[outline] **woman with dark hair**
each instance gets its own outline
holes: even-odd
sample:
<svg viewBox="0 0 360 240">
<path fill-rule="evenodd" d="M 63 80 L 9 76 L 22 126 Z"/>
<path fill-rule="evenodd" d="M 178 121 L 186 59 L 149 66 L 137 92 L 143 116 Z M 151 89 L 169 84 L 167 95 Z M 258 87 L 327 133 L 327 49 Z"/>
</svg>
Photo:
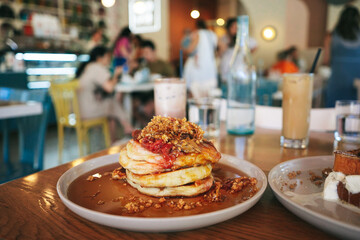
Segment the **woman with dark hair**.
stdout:
<svg viewBox="0 0 360 240">
<path fill-rule="evenodd" d="M 327 38 L 325 42 L 325 50 L 324 63 L 326 64 L 330 63 L 332 73 L 328 81 L 326 88 L 326 107 L 334 107 L 336 100 L 357 100 L 357 92 L 354 83 L 354 78 L 360 78 L 360 15 L 358 10 L 356 7 L 348 5 L 344 9 L 341 14 L 338 22 L 333 32 Z"/>
<path fill-rule="evenodd" d="M 226 29 L 226 34 L 221 37 L 219 41 L 218 48 L 218 55 L 220 58 L 219 73 L 220 71 L 220 80 L 221 88 L 223 89 L 224 93 L 226 92 L 228 75 L 230 70 L 230 61 L 233 54 L 236 39 L 237 31 L 237 18 L 233 17 L 232 17 L 228 19 L 227 19 L 225 27 Z M 248 42 L 250 50 L 253 52 L 257 47 L 257 43 L 255 39 L 251 37 L 249 37 L 249 42 Z"/>
<path fill-rule="evenodd" d="M 122 72 L 122 67 L 116 67 L 112 77 L 108 69 L 111 61 L 111 55 L 109 50 L 105 47 L 101 46 L 96 46 L 90 53 L 90 57 L 88 61 L 83 63 L 78 69 L 76 73 L 76 78 L 78 78 L 80 83 L 79 98 L 79 104 L 81 117 L 87 119 L 101 117 L 111 117 L 116 119 L 123 125 L 125 134 L 131 133 L 133 129 L 119 103 L 114 96 L 114 89 Z M 110 133 L 115 133 L 115 124 L 109 124 L 112 128 Z M 111 137 L 115 140 L 115 136 Z"/>
<path fill-rule="evenodd" d="M 215 52 L 217 44 L 217 37 L 214 32 L 206 29 L 206 25 L 203 20 L 199 20 L 196 22 L 197 30 L 192 33 L 190 45 L 184 49 L 187 54 L 191 54 L 195 51 L 195 55 L 190 55 L 186 61 L 184 68 L 184 77 L 187 82 L 188 87 L 192 94 L 195 98 L 200 97 L 205 97 L 210 95 L 212 90 L 214 90 L 217 86 L 217 69 L 215 59 Z"/>
<path fill-rule="evenodd" d="M 113 53 L 115 60 L 118 63 L 114 64 L 118 66 L 123 65 L 130 59 L 132 52 L 131 40 L 132 34 L 129 28 L 125 26 L 121 31 L 115 40 L 113 48 Z"/>
<path fill-rule="evenodd" d="M 234 47 L 236 38 L 237 28 L 237 19 L 233 17 L 231 18 L 229 18 L 226 22 L 225 28 L 226 30 L 226 34 L 223 35 L 219 41 L 219 46 L 218 52 L 221 57 L 225 52 L 226 50 Z"/>
</svg>

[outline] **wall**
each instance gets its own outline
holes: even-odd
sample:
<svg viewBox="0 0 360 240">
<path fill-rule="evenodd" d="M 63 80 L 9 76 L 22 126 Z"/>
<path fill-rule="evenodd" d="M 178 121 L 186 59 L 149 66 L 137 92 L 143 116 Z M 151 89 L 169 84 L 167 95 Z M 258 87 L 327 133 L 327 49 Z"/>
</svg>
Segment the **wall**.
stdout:
<svg viewBox="0 0 360 240">
<path fill-rule="evenodd" d="M 171 14 L 169 18 L 170 22 L 169 34 L 170 36 L 170 59 L 175 62 L 179 60 L 179 55 L 181 40 L 183 37 L 183 32 L 185 28 L 195 29 L 195 25 L 196 21 L 190 17 L 190 13 L 193 8 L 197 8 L 200 13 L 200 18 L 204 20 L 212 20 L 216 18 L 216 1 L 213 1 L 213 4 L 209 4 L 208 0 L 189 1 L 189 0 L 184 1 L 178 0 L 170 0 L 169 5 L 169 10 Z"/>
<path fill-rule="evenodd" d="M 157 53 L 159 58 L 166 60 L 168 60 L 170 55 L 169 53 L 170 48 L 169 39 L 170 34 L 169 33 L 169 0 L 161 0 L 161 30 L 157 32 L 140 34 L 143 38 L 152 40 L 157 47 Z M 128 26 L 128 1 L 122 0 L 118 0 L 112 8 L 108 9 L 108 13 L 111 12 L 111 17 L 107 22 L 111 27 L 108 34 L 112 41 L 116 38 L 117 35 L 123 27 Z"/>
<path fill-rule="evenodd" d="M 217 0 L 217 5 L 218 3 L 217 10 L 217 16 L 222 18 L 226 20 L 227 19 L 230 17 L 234 17 L 237 16 L 237 1 L 235 0 Z"/>
<path fill-rule="evenodd" d="M 292 45 L 297 46 L 301 51 L 310 47 L 322 46 L 325 33 L 325 29 L 327 17 L 326 4 L 326 0 L 269 0 L 265 1 L 255 0 L 241 0 L 250 18 L 250 35 L 256 39 L 258 43 L 258 48 L 254 54 L 254 62 L 256 65 L 261 58 L 264 62 L 264 67 L 267 68 L 276 62 L 276 56 L 278 52 Z M 277 35 L 276 39 L 270 42 L 263 40 L 261 36 L 261 31 L 266 25 L 271 25 L 275 27 L 277 31 Z"/>
<path fill-rule="evenodd" d="M 264 62 L 264 67 L 266 68 L 270 66 L 276 61 L 276 56 L 278 51 L 284 49 L 285 45 L 285 34 L 286 26 L 285 28 L 286 12 L 287 0 L 273 0 L 269 1 L 249 0 L 242 0 L 243 4 L 247 10 L 250 20 L 250 35 L 255 38 L 258 44 L 258 48 L 253 55 L 254 59 L 254 63 L 257 65 L 259 59 L 262 59 Z M 263 27 L 268 25 L 272 25 L 276 28 L 278 34 L 276 39 L 270 42 L 266 41 L 261 38 L 261 31 Z"/>
<path fill-rule="evenodd" d="M 310 18 L 308 8 L 304 2 L 299 0 L 294 0 L 290 1 L 287 1 L 286 11 L 285 40 L 285 46 L 289 46 L 294 45 L 300 49 L 304 49 L 308 46 L 309 28 L 309 20 Z"/>
<path fill-rule="evenodd" d="M 327 15 L 327 8 L 328 4 L 327 4 L 326 0 L 302 0 L 307 6 L 309 12 L 309 16 L 308 23 L 309 21 L 308 32 L 308 40 L 307 45 L 310 47 L 316 47 L 323 46 L 324 42 L 324 39 L 326 35 Z"/>
</svg>

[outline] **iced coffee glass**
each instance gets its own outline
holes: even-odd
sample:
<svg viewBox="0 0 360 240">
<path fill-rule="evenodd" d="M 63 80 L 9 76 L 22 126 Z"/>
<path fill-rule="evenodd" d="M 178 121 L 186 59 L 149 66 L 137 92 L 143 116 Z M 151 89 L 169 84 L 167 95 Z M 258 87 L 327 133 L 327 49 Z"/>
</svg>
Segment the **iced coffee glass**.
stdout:
<svg viewBox="0 0 360 240">
<path fill-rule="evenodd" d="M 283 114 L 282 135 L 280 140 L 281 146 L 289 148 L 306 148 L 308 145 L 309 136 L 310 114 L 312 100 L 313 82 L 314 77 L 313 74 L 303 73 L 297 74 L 283 74 L 283 95 L 282 106 Z"/>
<path fill-rule="evenodd" d="M 162 78 L 155 80 L 154 96 L 155 104 L 155 114 L 167 117 L 185 118 L 186 114 L 186 87 L 185 80 L 180 78 Z"/>
</svg>

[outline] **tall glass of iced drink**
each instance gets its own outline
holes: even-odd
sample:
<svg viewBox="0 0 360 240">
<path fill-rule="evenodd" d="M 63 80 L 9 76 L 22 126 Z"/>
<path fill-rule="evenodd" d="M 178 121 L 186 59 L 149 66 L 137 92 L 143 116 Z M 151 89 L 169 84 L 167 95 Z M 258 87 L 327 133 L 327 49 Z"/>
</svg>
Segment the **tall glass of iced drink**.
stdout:
<svg viewBox="0 0 360 240">
<path fill-rule="evenodd" d="M 186 115 L 186 87 L 185 80 L 180 78 L 164 78 L 155 80 L 154 96 L 155 102 L 155 114 L 168 117 L 184 118 Z"/>
<path fill-rule="evenodd" d="M 280 140 L 281 146 L 289 148 L 306 148 L 308 144 L 311 106 L 312 102 L 313 82 L 314 77 L 313 74 L 303 73 L 297 74 L 283 74 L 283 95 L 282 106 L 283 114 L 282 135 Z"/>
</svg>

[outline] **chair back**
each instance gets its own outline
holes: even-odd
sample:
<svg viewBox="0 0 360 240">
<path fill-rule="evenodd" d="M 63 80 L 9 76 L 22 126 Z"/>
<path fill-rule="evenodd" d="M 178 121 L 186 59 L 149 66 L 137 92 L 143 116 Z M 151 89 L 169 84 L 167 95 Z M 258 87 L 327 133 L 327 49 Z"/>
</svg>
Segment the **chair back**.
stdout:
<svg viewBox="0 0 360 240">
<path fill-rule="evenodd" d="M 79 86 L 79 82 L 75 80 L 69 82 L 57 84 L 52 84 L 50 88 L 50 92 L 53 102 L 55 108 L 56 116 L 58 124 L 61 124 L 67 126 L 73 126 L 80 121 L 80 115 L 78 102 L 77 95 L 77 90 Z"/>
</svg>

